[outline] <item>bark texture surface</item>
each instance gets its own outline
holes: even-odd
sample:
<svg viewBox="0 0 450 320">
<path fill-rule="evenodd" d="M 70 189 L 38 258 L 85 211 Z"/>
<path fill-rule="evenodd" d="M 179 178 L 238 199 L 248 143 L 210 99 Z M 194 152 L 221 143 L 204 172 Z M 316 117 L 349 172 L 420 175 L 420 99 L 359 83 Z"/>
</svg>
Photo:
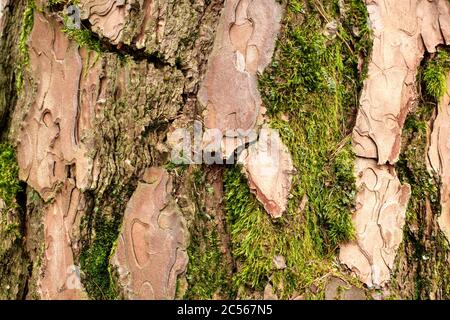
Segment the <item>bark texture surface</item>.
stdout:
<svg viewBox="0 0 450 320">
<path fill-rule="evenodd" d="M 437 108 L 437 115 L 433 122 L 433 129 L 431 135 L 429 150 L 428 155 L 429 163 L 433 172 L 437 174 L 441 177 L 441 214 L 438 220 L 441 229 L 450 241 L 450 96 L 447 90 Z M 447 89 L 450 84 L 450 76 L 446 78 L 447 84 Z"/>
<path fill-rule="evenodd" d="M 250 0 L 241 0 L 237 1 L 227 1 L 219 24 L 213 50 L 209 58 L 207 71 L 199 93 L 199 101 L 205 108 L 205 129 L 216 130 L 219 137 L 215 134 L 207 135 L 203 142 L 209 152 L 217 152 L 228 160 L 236 150 L 241 151 L 246 144 L 255 143 L 258 137 L 259 127 L 263 124 L 265 111 L 258 88 L 257 78 L 270 63 L 275 48 L 276 38 L 279 31 L 282 14 L 282 7 L 273 0 L 254 1 Z M 240 157 L 249 180 L 250 187 L 270 215 L 279 218 L 286 209 L 288 197 L 291 187 L 293 167 L 289 152 L 279 137 L 267 130 L 259 138 L 257 146 L 249 149 L 249 154 Z M 219 139 L 222 143 L 214 143 L 214 139 Z"/>
<path fill-rule="evenodd" d="M 281 17 L 281 7 L 272 0 L 254 1 L 241 0 L 237 1 L 227 1 L 221 19 L 217 32 L 214 48 L 208 63 L 208 70 L 199 93 L 199 101 L 206 106 L 205 126 L 210 129 L 219 129 L 226 138 L 238 137 L 240 130 L 244 134 L 249 130 L 254 130 L 261 116 L 262 106 L 261 98 L 257 88 L 257 72 L 262 73 L 270 61 L 275 47 L 276 36 L 279 30 Z"/>
<path fill-rule="evenodd" d="M 175 295 L 178 276 L 185 272 L 188 260 L 186 251 L 188 242 L 188 235 L 185 221 L 178 206 L 171 197 L 172 187 L 172 179 L 163 168 L 148 168 L 144 175 L 144 181 L 140 183 L 127 205 L 124 215 L 124 222 L 113 262 L 118 268 L 121 284 L 124 288 L 126 299 L 174 299 Z"/>
<path fill-rule="evenodd" d="M 146 186 L 135 182 L 141 177 L 149 183 L 153 173 L 144 169 L 154 163 L 165 163 L 169 151 L 164 143 L 167 127 L 185 107 L 189 110 L 195 103 L 195 93 L 205 55 L 213 40 L 213 29 L 209 29 L 208 24 L 214 24 L 220 6 L 220 2 L 190 6 L 185 3 L 158 3 L 159 6 L 171 7 L 167 12 L 143 3 L 149 15 L 155 12 L 170 24 L 175 9 L 187 14 L 191 19 L 174 19 L 175 29 L 161 33 L 165 36 L 152 45 L 160 45 L 162 41 L 167 44 L 166 56 L 161 58 L 137 49 L 112 47 L 117 43 L 107 28 L 113 24 L 112 28 L 120 34 L 125 24 L 117 24 L 117 16 L 104 20 L 100 18 L 120 4 L 113 1 L 111 5 L 106 2 L 84 1 L 80 11 L 90 13 L 81 17 L 83 21 L 92 19 L 92 30 L 72 30 L 68 32 L 61 16 L 46 9 L 47 3 L 38 2 L 28 7 L 30 12 L 37 5 L 31 18 L 30 33 L 25 43 L 29 61 L 23 77 L 25 90 L 21 94 L 13 115 L 9 135 L 16 144 L 20 179 L 37 192 L 46 203 L 43 207 L 44 242 L 41 260 L 32 271 L 34 295 L 43 299 L 77 299 L 88 298 L 81 282 L 88 285 L 88 293 L 92 296 L 97 284 L 89 283 L 89 272 L 99 272 L 95 263 L 100 260 L 106 271 L 109 261 L 108 247 L 104 247 L 105 261 L 91 255 L 100 253 L 93 251 L 103 235 L 94 225 L 106 221 L 120 221 L 119 213 L 137 184 L 139 190 Z M 166 205 L 166 195 L 162 193 L 160 202 L 152 205 L 155 219 L 144 223 L 160 223 L 161 232 L 157 233 L 147 228 L 139 229 L 144 242 L 140 241 L 136 255 L 141 258 L 147 254 L 148 239 L 153 237 L 151 244 L 174 237 L 174 244 L 167 243 L 167 249 L 146 270 L 137 272 L 132 260 L 123 262 L 133 273 L 133 288 L 124 286 L 124 295 L 128 298 L 174 298 L 178 274 L 185 272 L 187 237 L 182 217 L 167 209 L 157 218 L 156 213 Z M 89 37 L 91 43 L 97 41 L 94 32 L 107 39 L 98 43 L 99 53 L 80 46 L 80 31 Z M 162 185 L 158 190 L 164 193 L 171 178 L 165 173 L 161 173 Z M 78 263 L 93 266 L 81 278 Z M 183 23 L 190 25 L 182 35 L 178 30 Z M 160 47 L 152 49 L 149 41 L 145 51 L 164 50 Z M 167 280 L 162 279 L 160 272 L 167 272 Z M 133 17 L 127 17 L 127 23 L 135 22 Z M 134 5 L 133 14 L 141 12 Z M 140 199 L 153 196 L 135 195 Z M 92 217 L 99 208 L 95 222 Z M 158 275 L 157 283 L 153 282 L 154 275 Z M 172 189 L 167 187 L 168 199 Z M 171 39 L 170 34 L 178 36 Z"/>
<path fill-rule="evenodd" d="M 357 184 L 359 188 L 356 211 L 353 218 L 357 234 L 357 240 L 341 247 L 340 259 L 359 276 L 361 280 L 369 286 L 382 286 L 389 281 L 397 250 L 402 240 L 402 230 L 404 225 L 406 208 L 410 192 L 409 185 L 400 186 L 393 166 L 399 158 L 402 129 L 407 115 L 417 100 L 416 77 L 420 63 L 426 50 L 431 53 L 436 52 L 437 46 L 450 40 L 447 26 L 450 15 L 450 6 L 448 1 L 411 1 L 407 4 L 396 1 L 373 1 L 366 1 L 374 39 L 372 56 L 368 68 L 368 73 L 360 101 L 360 107 L 353 135 L 353 141 L 357 158 Z M 386 172 L 391 176 L 386 181 Z"/>
<path fill-rule="evenodd" d="M 450 3 L 446 0 L 157 0 L 0 0 L 0 299 L 324 299 L 444 298 L 450 296 L 449 246 L 450 232 L 450 57 L 443 67 L 437 63 L 450 52 Z M 434 78 L 444 96 L 431 98 L 419 90 L 424 86 L 424 67 L 436 66 Z M 185 158 L 203 161 L 178 163 L 172 156 L 175 151 Z M 80 18 L 80 25 L 70 23 L 70 18 Z M 206 155 L 217 162 L 206 163 Z M 447 76 L 443 85 L 440 72 Z"/>
<path fill-rule="evenodd" d="M 264 126 L 260 132 L 259 138 L 257 142 L 242 153 L 239 160 L 243 165 L 243 169 L 248 181 L 250 188 L 255 194 L 257 199 L 261 202 L 268 213 L 275 218 L 280 218 L 287 208 L 288 202 L 288 198 L 292 185 L 292 178 L 295 173 L 295 171 L 289 150 L 283 143 L 277 132 Z"/>
</svg>

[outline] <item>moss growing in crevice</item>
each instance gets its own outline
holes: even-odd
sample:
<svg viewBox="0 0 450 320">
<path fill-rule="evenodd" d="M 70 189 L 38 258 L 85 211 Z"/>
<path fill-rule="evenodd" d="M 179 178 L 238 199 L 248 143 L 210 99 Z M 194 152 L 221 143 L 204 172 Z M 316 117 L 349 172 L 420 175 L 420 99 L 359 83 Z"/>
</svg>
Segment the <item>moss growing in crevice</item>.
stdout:
<svg viewBox="0 0 450 320">
<path fill-rule="evenodd" d="M 5 239 L 20 240 L 22 237 L 22 230 L 23 218 L 21 215 L 21 209 L 18 200 L 18 195 L 22 190 L 18 175 L 19 169 L 16 158 L 14 148 L 7 143 L 0 143 L 0 226 L 0 232 L 2 236 L 0 240 Z"/>
<path fill-rule="evenodd" d="M 94 235 L 89 245 L 85 245 L 79 259 L 81 267 L 84 273 L 84 285 L 90 297 L 99 300 L 114 299 L 118 298 L 119 294 L 117 290 L 110 271 L 109 262 L 113 247 L 118 237 L 121 219 L 118 217 L 105 217 L 96 207 L 92 215 L 91 221 L 83 221 L 87 225 L 94 229 Z"/>
<path fill-rule="evenodd" d="M 12 146 L 6 143 L 0 143 L 0 199 L 3 200 L 6 208 L 12 208 L 17 205 L 15 201 L 17 193 L 21 190 L 18 175 L 19 168 L 16 159 L 15 152 Z"/>
<path fill-rule="evenodd" d="M 127 185 L 116 180 L 111 186 L 107 188 L 102 196 L 93 194 L 87 195 L 90 199 L 94 199 L 94 207 L 91 213 L 85 216 L 81 224 L 80 228 L 84 236 L 82 240 L 82 250 L 79 259 L 80 265 L 83 272 L 83 283 L 87 292 L 92 299 L 101 300 L 119 299 L 120 295 L 110 264 L 111 257 L 114 252 L 115 247 L 120 231 L 122 220 L 122 214 L 125 210 L 126 203 L 132 194 L 137 182 Z"/>
<path fill-rule="evenodd" d="M 262 291 L 267 282 L 272 278 L 275 288 L 278 284 L 283 283 L 284 290 L 281 297 L 286 298 L 301 286 L 307 286 L 313 283 L 326 268 L 317 252 L 314 237 L 314 222 L 310 216 L 305 216 L 300 212 L 294 212 L 301 206 L 297 198 L 289 203 L 289 210 L 280 220 L 272 221 L 249 189 L 245 178 L 238 167 L 232 167 L 226 171 L 224 180 L 226 197 L 225 199 L 231 233 L 233 255 L 237 262 L 238 269 L 233 280 L 242 297 L 246 297 L 247 289 L 251 290 Z M 285 270 L 276 270 L 272 259 L 277 255 L 284 255 L 287 265 Z"/>
<path fill-rule="evenodd" d="M 63 19 L 64 26 L 62 30 L 70 39 L 74 41 L 80 46 L 96 52 L 100 53 L 104 51 L 104 47 L 99 39 L 97 34 L 96 34 L 83 24 L 81 24 L 78 28 L 72 25 L 69 21 L 70 18 L 65 11 L 62 16 L 62 21 Z M 74 3 L 74 1 L 70 1 L 70 3 Z"/>
<path fill-rule="evenodd" d="M 422 77 L 426 93 L 436 101 L 438 101 L 444 95 L 447 90 L 447 75 L 450 68 L 450 59 L 449 55 L 447 51 L 442 48 L 438 50 L 433 59 L 429 59 L 426 63 L 422 73 Z"/>
<path fill-rule="evenodd" d="M 355 191 L 353 172 L 353 163 L 354 157 L 350 141 L 350 135 L 358 104 L 359 92 L 362 86 L 362 80 L 359 60 L 360 56 L 366 56 L 370 49 L 367 41 L 361 41 L 369 36 L 366 22 L 367 12 L 363 15 L 364 3 L 356 1 L 345 1 L 338 5 L 336 1 L 318 2 L 291 1 L 286 14 L 284 29 L 279 41 L 279 48 L 271 69 L 262 76 L 260 83 L 261 90 L 272 121 L 272 127 L 279 130 L 282 138 L 291 151 L 299 175 L 294 184 L 299 197 L 306 195 L 309 201 L 306 209 L 317 219 L 318 243 L 323 243 L 324 250 L 333 249 L 338 243 L 352 238 L 353 230 L 350 217 Z M 293 3 L 299 4 L 292 10 Z"/>
<path fill-rule="evenodd" d="M 21 208 L 21 203 L 19 195 L 22 190 L 18 176 L 18 166 L 13 147 L 6 143 L 0 143 L 0 299 L 21 299 L 26 293 L 29 261 L 24 249 L 23 235 L 24 227 L 24 212 L 25 208 Z"/>
<path fill-rule="evenodd" d="M 224 244 L 221 239 L 216 217 L 211 215 L 213 210 L 215 215 L 222 209 L 217 207 L 206 209 L 207 197 L 212 198 L 215 191 L 208 183 L 206 170 L 211 170 L 211 168 L 206 169 L 201 167 L 197 167 L 185 177 L 192 188 L 189 196 L 194 205 L 195 209 L 191 218 L 189 231 L 191 240 L 188 249 L 189 262 L 186 274 L 186 278 L 188 285 L 187 291 L 184 295 L 183 299 L 212 299 L 216 298 L 225 299 L 233 299 L 236 295 L 232 280 L 232 271 L 223 248 Z"/>
<path fill-rule="evenodd" d="M 404 241 L 399 251 L 392 287 L 394 296 L 415 299 L 448 299 L 450 295 L 450 272 L 448 266 L 449 247 L 444 235 L 439 231 L 437 220 L 441 210 L 440 201 L 440 178 L 430 173 L 427 167 L 428 139 L 431 130 L 430 126 L 438 100 L 443 94 L 442 90 L 446 90 L 440 79 L 444 74 L 447 63 L 447 54 L 442 48 L 436 56 L 426 60 L 419 73 L 419 91 L 421 99 L 416 107 L 408 116 L 405 123 L 400 159 L 396 166 L 397 172 L 401 181 L 411 185 L 411 195 L 406 214 L 406 224 L 404 230 Z"/>
<path fill-rule="evenodd" d="M 203 213 L 197 212 L 195 224 L 190 230 L 191 234 L 191 241 L 188 250 L 189 262 L 186 274 L 186 278 L 188 285 L 188 289 L 183 298 L 191 300 L 205 300 L 219 297 L 222 299 L 229 299 L 235 296 L 233 288 L 230 284 L 231 280 L 227 271 L 223 263 L 223 255 L 219 248 L 219 243 L 220 239 L 212 221 Z"/>
<path fill-rule="evenodd" d="M 23 83 L 23 69 L 27 67 L 29 63 L 29 59 L 28 48 L 27 42 L 32 30 L 34 21 L 34 11 L 36 10 L 36 6 L 33 0 L 28 0 L 27 5 L 23 14 L 21 30 L 19 37 L 19 42 L 18 46 L 19 50 L 19 62 L 16 67 L 16 89 L 19 93 L 22 89 Z"/>
<path fill-rule="evenodd" d="M 353 170 L 355 156 L 352 151 L 350 135 L 353 128 L 364 72 L 363 60 L 368 58 L 370 50 L 370 33 L 367 24 L 368 15 L 363 1 L 295 1 L 286 2 L 285 16 L 274 59 L 270 68 L 261 76 L 259 85 L 272 127 L 278 130 L 282 139 L 290 150 L 297 172 L 294 178 L 292 193 L 287 212 L 280 220 L 272 220 L 256 201 L 238 168 L 228 169 L 225 180 L 226 204 L 232 236 L 233 252 L 238 264 L 238 270 L 234 279 L 237 287 L 261 291 L 269 280 L 280 296 L 285 298 L 296 292 L 305 293 L 311 298 L 323 298 L 323 292 L 311 293 L 309 289 L 311 285 L 322 287 L 324 275 L 338 270 L 332 264 L 338 244 L 352 238 L 354 234 L 351 217 L 356 191 Z M 275 255 L 281 255 L 286 259 L 287 269 L 275 270 L 272 261 Z"/>
<path fill-rule="evenodd" d="M 318 232 L 317 219 L 306 210 L 306 197 L 295 197 L 290 201 L 288 212 L 280 219 L 272 220 L 248 188 L 246 179 L 239 167 L 231 167 L 226 170 L 224 181 L 226 197 L 226 209 L 229 215 L 228 220 L 231 230 L 232 250 L 237 266 L 237 271 L 232 278 L 239 298 L 260 298 L 267 283 L 271 284 L 279 298 L 291 298 L 300 295 L 307 299 L 323 299 L 325 286 L 328 279 L 334 275 L 342 278 L 354 285 L 358 285 L 354 280 L 341 273 L 333 264 L 334 259 L 333 252 L 323 253 L 321 244 L 317 237 Z M 281 270 L 277 269 L 273 260 L 278 254 L 286 259 L 286 268 Z"/>
<path fill-rule="evenodd" d="M 76 42 L 77 42 L 80 47 L 84 47 L 88 49 L 99 53 L 102 52 L 102 48 L 101 44 L 97 38 L 95 37 L 93 32 L 89 30 L 84 28 L 78 29 L 73 29 L 65 27 L 64 26 L 63 31 L 70 39 L 71 39 Z"/>
</svg>

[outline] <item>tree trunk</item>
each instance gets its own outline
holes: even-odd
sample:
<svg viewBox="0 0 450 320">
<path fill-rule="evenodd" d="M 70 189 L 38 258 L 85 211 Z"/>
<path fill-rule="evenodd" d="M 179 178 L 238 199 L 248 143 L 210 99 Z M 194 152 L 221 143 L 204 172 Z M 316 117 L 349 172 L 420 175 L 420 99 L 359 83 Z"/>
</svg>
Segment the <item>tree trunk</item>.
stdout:
<svg viewBox="0 0 450 320">
<path fill-rule="evenodd" d="M 0 0 L 0 299 L 446 299 L 450 297 L 449 247 L 450 229 L 450 133 L 448 129 L 450 69 L 450 3 L 445 0 L 413 0 L 408 6 L 396 0 L 160 0 Z"/>
</svg>

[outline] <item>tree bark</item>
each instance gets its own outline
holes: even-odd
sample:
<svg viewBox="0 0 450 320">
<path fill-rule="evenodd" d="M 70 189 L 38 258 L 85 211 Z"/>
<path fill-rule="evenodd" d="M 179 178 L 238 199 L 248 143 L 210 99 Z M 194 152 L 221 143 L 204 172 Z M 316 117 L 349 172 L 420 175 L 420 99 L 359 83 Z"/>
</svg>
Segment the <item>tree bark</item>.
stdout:
<svg viewBox="0 0 450 320">
<path fill-rule="evenodd" d="M 448 213 L 450 159 L 448 118 L 450 59 L 447 46 L 450 39 L 450 3 L 444 0 L 413 0 L 409 7 L 396 1 L 330 0 L 78 0 L 0 0 L 0 299 L 324 299 L 446 299 L 450 297 Z"/>
</svg>

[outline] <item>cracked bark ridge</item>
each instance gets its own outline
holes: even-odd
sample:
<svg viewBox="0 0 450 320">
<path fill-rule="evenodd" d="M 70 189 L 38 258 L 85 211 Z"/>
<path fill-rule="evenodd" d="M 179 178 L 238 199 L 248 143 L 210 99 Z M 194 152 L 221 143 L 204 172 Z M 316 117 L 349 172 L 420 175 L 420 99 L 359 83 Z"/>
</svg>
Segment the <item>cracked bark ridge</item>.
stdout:
<svg viewBox="0 0 450 320">
<path fill-rule="evenodd" d="M 86 113 L 81 111 L 80 126 L 95 116 L 95 127 L 86 131 L 85 140 L 90 144 L 92 139 L 95 147 L 89 148 L 89 157 L 96 159 L 93 163 L 91 188 L 99 195 L 103 194 L 108 187 L 118 181 L 124 185 L 131 182 L 131 177 L 140 175 L 144 169 L 156 161 L 164 161 L 165 144 L 164 125 L 176 118 L 182 106 L 182 98 L 184 79 L 181 71 L 168 67 L 158 68 L 145 60 L 137 61 L 130 58 L 125 62 L 120 60 L 117 54 L 104 53 L 94 66 L 87 69 L 91 74 L 87 77 L 83 75 L 81 85 L 81 106 L 87 109 Z M 83 59 L 85 65 L 90 65 L 96 60 L 95 56 Z"/>
<path fill-rule="evenodd" d="M 214 134 L 206 135 L 203 143 L 207 151 L 221 154 L 224 158 L 229 159 L 236 150 L 243 149 L 246 143 L 258 143 L 240 157 L 251 189 L 270 215 L 274 217 L 280 217 L 286 208 L 292 180 L 293 164 L 288 150 L 283 144 L 279 136 L 272 131 L 266 130 L 261 135 L 258 142 L 257 128 L 263 123 L 264 109 L 258 88 L 257 75 L 262 72 L 271 61 L 275 46 L 275 41 L 279 31 L 282 14 L 281 6 L 272 0 L 234 0 L 226 1 L 217 32 L 214 47 L 209 60 L 206 75 L 198 94 L 199 102 L 206 108 L 204 121 L 207 129 L 215 130 Z M 220 140 L 220 144 L 210 142 Z"/>
<path fill-rule="evenodd" d="M 340 255 L 340 260 L 346 264 L 362 281 L 370 287 L 383 286 L 390 278 L 390 272 L 394 265 L 395 256 L 403 237 L 403 228 L 405 220 L 405 214 L 411 190 L 409 185 L 401 185 L 396 175 L 394 168 L 390 166 L 379 166 L 374 159 L 357 158 L 356 163 L 358 177 L 357 182 L 358 193 L 356 203 L 356 212 L 353 218 L 357 240 L 341 246 Z"/>
<path fill-rule="evenodd" d="M 165 132 L 167 123 L 176 119 L 184 105 L 183 94 L 189 96 L 196 92 L 199 80 L 206 66 L 205 59 L 213 42 L 214 26 L 219 17 L 220 1 L 192 4 L 190 0 L 170 1 L 144 1 L 148 5 L 155 2 L 158 19 L 166 19 L 168 28 L 158 43 L 145 40 L 146 52 L 160 52 L 164 61 L 149 59 L 133 46 L 125 49 L 131 53 L 124 60 L 117 54 L 105 51 L 98 55 L 81 48 L 60 31 L 62 24 L 57 14 L 36 10 L 33 29 L 28 42 L 30 62 L 24 73 L 25 90 L 20 92 L 19 100 L 13 114 L 9 135 L 17 144 L 20 179 L 28 183 L 48 203 L 43 213 L 42 223 L 45 227 L 45 257 L 54 256 L 49 260 L 45 259 L 41 269 L 33 268 L 31 286 L 35 287 L 38 281 L 40 286 L 32 294 L 39 293 L 46 298 L 57 299 L 83 296 L 81 292 L 67 292 L 67 288 L 77 286 L 73 277 L 79 271 L 72 269 L 73 254 L 78 255 L 80 238 L 78 218 L 84 213 L 85 201 L 93 198 L 99 201 L 105 212 L 121 210 L 115 198 L 108 195 L 108 190 L 119 182 L 125 193 L 144 169 L 155 163 L 166 162 Z M 129 24 L 142 24 L 140 20 L 130 17 L 125 21 L 126 30 L 131 30 Z M 124 39 L 134 39 L 133 35 L 124 31 L 119 35 Z M 141 16 L 145 11 L 129 9 L 132 14 Z M 59 269 L 67 273 L 67 282 L 63 281 Z M 46 8 L 47 2 L 37 1 L 37 7 Z M 77 208 L 77 218 L 72 223 L 73 208 Z M 170 8 L 164 12 L 159 9 L 163 5 Z M 90 190 L 86 200 L 82 192 Z M 146 32 L 150 36 L 154 31 L 150 28 Z M 93 236 L 93 230 L 86 230 L 87 234 Z M 193 104 L 194 99 L 189 98 L 187 104 Z M 180 59 L 180 65 L 175 65 L 176 58 Z M 85 22 L 89 29 L 96 27 Z M 98 6 L 90 10 L 100 12 Z M 58 248 L 58 253 L 52 252 L 53 248 Z M 108 0 L 98 3 L 107 4 Z M 84 239 L 89 235 L 83 234 Z M 114 19 L 106 21 L 112 23 Z"/>
<path fill-rule="evenodd" d="M 282 142 L 278 132 L 272 129 L 267 128 L 263 128 L 260 133 L 259 139 L 257 143 L 251 146 L 241 154 L 240 161 L 243 165 L 243 169 L 248 181 L 251 190 L 262 204 L 268 213 L 274 218 L 279 218 L 286 210 L 292 183 L 292 179 L 295 171 L 289 150 Z"/>
<path fill-rule="evenodd" d="M 23 94 L 20 103 L 23 107 L 17 109 L 11 136 L 18 136 L 18 160 L 20 168 L 20 179 L 25 181 L 35 189 L 47 201 L 58 193 L 58 186 L 63 185 L 67 178 L 74 178 L 77 188 L 83 191 L 90 189 L 102 192 L 118 173 L 130 175 L 139 170 L 136 165 L 141 162 L 149 162 L 152 156 L 145 151 L 147 147 L 137 150 L 136 141 L 142 141 L 147 126 L 153 122 L 172 120 L 181 106 L 183 87 L 183 76 L 180 70 L 172 70 L 168 67 L 159 69 L 146 61 L 135 61 L 130 59 L 126 64 L 121 62 L 117 55 L 106 53 L 98 57 L 84 49 L 80 49 L 61 32 L 61 25 L 53 18 L 48 19 L 37 13 L 29 44 L 31 76 L 35 90 Z M 116 157 L 112 160 L 112 155 L 120 151 L 128 157 Z M 46 33 L 49 37 L 40 37 Z"/>
<path fill-rule="evenodd" d="M 183 0 L 162 0 L 158 1 L 150 0 L 80 0 L 79 4 L 81 11 L 81 19 L 89 21 L 92 31 L 98 34 L 101 38 L 105 38 L 110 43 L 116 45 L 123 43 L 138 49 L 144 49 L 149 53 L 156 53 L 171 65 L 175 65 L 176 57 L 182 55 L 188 46 L 187 42 L 191 42 L 197 37 L 196 28 L 201 27 L 197 24 L 205 17 L 204 13 L 220 1 L 214 2 Z M 200 30 L 200 36 L 204 35 L 205 30 Z"/>
<path fill-rule="evenodd" d="M 123 30 L 128 16 L 133 4 L 138 3 L 143 1 L 110 0 L 81 0 L 79 4 L 81 11 L 81 18 L 84 20 L 89 20 L 93 31 L 108 39 L 111 43 L 118 44 L 122 39 Z"/>
<path fill-rule="evenodd" d="M 79 268 L 74 265 L 73 250 L 76 245 L 77 239 L 70 235 L 77 234 L 79 223 L 84 211 L 84 204 L 82 195 L 72 182 L 74 181 L 69 181 L 62 189 L 53 202 L 45 208 L 44 225 L 45 247 L 44 259 L 41 268 L 41 272 L 38 282 L 38 289 L 41 299 L 56 300 L 78 300 L 86 298 L 81 283 Z"/>
<path fill-rule="evenodd" d="M 438 106 L 437 115 L 433 122 L 428 157 L 430 169 L 441 177 L 441 214 L 438 219 L 439 226 L 450 242 L 450 94 L 447 92 L 441 100 Z M 450 73 L 447 78 L 447 86 L 450 86 Z"/>
<path fill-rule="evenodd" d="M 232 0 L 226 2 L 217 31 L 214 47 L 209 59 L 207 71 L 198 95 L 200 103 L 206 108 L 205 125 L 207 129 L 218 129 L 223 135 L 225 140 L 228 138 L 232 139 L 242 133 L 255 129 L 262 110 L 262 102 L 257 87 L 257 72 L 261 73 L 270 61 L 274 50 L 276 37 L 280 28 L 281 8 L 274 0 L 262 0 L 258 1 L 246 0 Z M 229 150 L 231 154 L 235 150 Z"/>
<path fill-rule="evenodd" d="M 114 199 L 108 199 L 108 190 L 119 181 L 124 190 L 134 183 L 136 177 L 154 163 L 166 162 L 165 132 L 167 124 L 176 119 L 184 105 L 183 94 L 190 97 L 197 89 L 205 58 L 212 46 L 214 26 L 218 19 L 219 1 L 213 1 L 207 5 L 201 4 L 187 5 L 191 0 L 181 1 L 171 4 L 171 9 L 163 14 L 171 24 L 171 30 L 157 46 L 169 61 L 179 57 L 183 68 L 147 59 L 133 47 L 127 48 L 135 53 L 123 59 L 117 54 L 110 52 L 90 53 L 67 40 L 67 35 L 61 34 L 57 14 L 47 13 L 37 15 L 29 44 L 30 64 L 24 71 L 25 86 L 32 89 L 21 92 L 17 106 L 14 111 L 10 135 L 14 140 L 18 140 L 18 154 L 20 169 L 20 178 L 25 181 L 47 201 L 55 199 L 70 179 L 80 192 L 89 191 L 106 212 L 120 209 Z M 42 1 L 37 3 L 38 8 L 47 4 Z M 147 47 L 148 52 L 154 52 L 154 48 Z M 180 44 L 181 38 L 190 40 Z M 181 15 L 191 19 L 178 19 Z M 184 11 L 196 14 L 183 15 Z M 49 36 L 39 38 L 43 33 Z M 174 20 L 181 25 L 173 25 Z"/>
<path fill-rule="evenodd" d="M 431 53 L 436 51 L 436 46 L 450 42 L 450 7 L 447 0 L 411 0 L 408 4 L 393 0 L 384 1 L 378 0 L 366 0 L 371 25 L 373 32 L 373 50 L 368 68 L 368 75 L 360 101 L 360 109 L 353 134 L 353 138 L 356 154 L 361 157 L 376 159 L 380 165 L 397 163 L 399 157 L 402 129 L 407 115 L 416 100 L 415 80 L 418 68 L 426 50 Z"/>
<path fill-rule="evenodd" d="M 82 59 L 77 45 L 69 41 L 62 32 L 60 22 L 36 12 L 32 32 L 29 39 L 30 75 L 34 84 L 34 91 L 23 96 L 19 104 L 27 105 L 25 114 L 18 133 L 18 142 L 17 153 L 20 179 L 27 182 L 48 204 L 44 210 L 45 240 L 44 262 L 41 266 L 38 289 L 43 299 L 80 299 L 83 295 L 81 284 L 75 284 L 77 276 L 73 274 L 74 270 L 73 250 L 77 249 L 77 240 L 72 236 L 78 233 L 79 220 L 83 212 L 78 208 L 84 204 L 83 197 L 79 190 L 87 189 L 91 180 L 92 160 L 86 156 L 88 145 L 81 143 L 86 132 L 90 127 L 89 119 L 92 115 L 86 106 L 80 106 L 79 91 L 86 93 L 90 88 L 80 88 L 80 83 L 88 83 L 81 79 L 82 67 Z"/>
<path fill-rule="evenodd" d="M 143 181 L 139 183 L 137 188 L 127 205 L 124 216 L 124 220 L 121 234 L 119 238 L 118 246 L 112 262 L 118 268 L 119 282 L 124 290 L 125 297 L 129 299 L 174 299 L 175 295 L 178 276 L 185 272 L 188 260 L 187 252 L 188 233 L 185 221 L 178 206 L 171 195 L 172 187 L 172 180 L 168 173 L 162 168 L 153 167 L 146 170 Z"/>
<path fill-rule="evenodd" d="M 80 115 L 79 93 L 82 69 L 82 59 L 76 44 L 70 42 L 62 32 L 60 24 L 52 19 L 47 19 L 42 15 L 38 13 L 35 17 L 34 27 L 30 37 L 29 48 L 31 73 L 36 85 L 36 93 L 32 100 L 30 109 L 25 116 L 19 134 L 18 150 L 19 176 L 21 180 L 25 181 L 39 193 L 44 200 L 49 200 L 58 192 L 57 186 L 63 184 L 67 178 L 73 178 L 78 189 L 85 189 L 89 186 L 91 179 L 92 162 L 87 156 L 87 146 L 80 141 L 90 125 L 81 119 L 89 118 L 89 115 Z M 42 33 L 49 36 L 42 38 Z"/>
<path fill-rule="evenodd" d="M 357 207 L 352 219 L 356 229 L 356 240 L 341 247 L 340 260 L 356 273 L 362 281 L 370 287 L 380 287 L 388 282 L 397 250 L 402 240 L 402 230 L 404 225 L 407 203 L 410 196 L 410 185 L 401 185 L 394 170 L 394 165 L 398 160 L 400 151 L 401 135 L 406 116 L 417 99 L 415 87 L 418 68 L 426 50 L 434 53 L 437 46 L 450 40 L 448 24 L 450 12 L 448 1 L 442 0 L 412 0 L 407 4 L 392 0 L 366 0 L 373 36 L 373 50 L 360 102 L 360 107 L 353 134 L 353 143 L 357 157 L 356 166 L 358 193 L 356 199 Z"/>
</svg>

